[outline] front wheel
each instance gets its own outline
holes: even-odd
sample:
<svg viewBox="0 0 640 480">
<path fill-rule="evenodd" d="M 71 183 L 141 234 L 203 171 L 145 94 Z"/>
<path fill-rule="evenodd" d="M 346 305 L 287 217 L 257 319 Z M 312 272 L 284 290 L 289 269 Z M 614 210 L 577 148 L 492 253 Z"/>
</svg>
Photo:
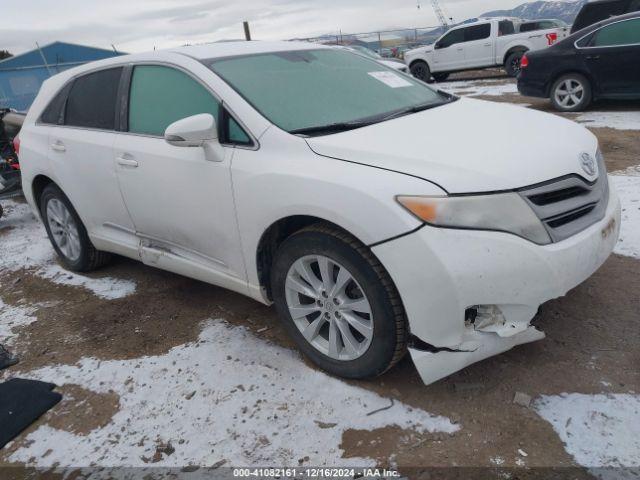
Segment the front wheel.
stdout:
<svg viewBox="0 0 640 480">
<path fill-rule="evenodd" d="M 302 352 L 321 368 L 332 374 L 346 378 L 357 379 L 375 377 L 385 372 L 398 362 L 406 351 L 407 338 L 406 317 L 397 291 L 388 274 L 366 246 L 342 231 L 321 225 L 317 225 L 305 229 L 288 238 L 277 251 L 271 274 L 272 293 L 278 312 L 288 331 Z"/>
<path fill-rule="evenodd" d="M 93 270 L 107 263 L 110 258 L 108 253 L 99 251 L 94 247 L 89 238 L 86 229 L 68 198 L 57 186 L 51 184 L 44 189 L 40 201 L 40 211 L 49 238 L 55 250 L 65 267 L 72 271 L 85 272 Z"/>
<path fill-rule="evenodd" d="M 431 79 L 431 73 L 429 65 L 423 61 L 415 61 L 410 67 L 411 74 L 416 78 L 424 82 L 429 82 Z"/>
<path fill-rule="evenodd" d="M 562 76 L 554 83 L 551 89 L 551 102 L 556 109 L 562 112 L 577 112 L 585 110 L 592 103 L 592 92 L 591 85 L 588 79 L 582 75 L 575 73 Z"/>
</svg>

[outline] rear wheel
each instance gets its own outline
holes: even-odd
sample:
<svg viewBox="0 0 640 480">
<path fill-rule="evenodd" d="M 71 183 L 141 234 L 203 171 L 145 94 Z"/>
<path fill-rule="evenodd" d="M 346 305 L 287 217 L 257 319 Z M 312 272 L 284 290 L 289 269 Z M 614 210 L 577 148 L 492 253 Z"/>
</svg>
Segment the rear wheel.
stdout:
<svg viewBox="0 0 640 480">
<path fill-rule="evenodd" d="M 278 312 L 290 334 L 300 349 L 318 366 L 335 375 L 347 378 L 367 378 L 381 375 L 401 359 L 406 350 L 407 334 L 405 315 L 397 292 L 387 273 L 367 247 L 342 231 L 321 225 L 316 225 L 298 232 L 284 242 L 276 253 L 271 278 L 273 296 Z"/>
<path fill-rule="evenodd" d="M 65 267 L 72 271 L 85 272 L 93 270 L 107 263 L 110 258 L 108 253 L 99 251 L 94 247 L 89 238 L 86 229 L 69 200 L 57 186 L 51 184 L 44 189 L 40 201 L 41 214 L 49 238 L 55 250 Z"/>
<path fill-rule="evenodd" d="M 426 62 L 422 61 L 417 61 L 410 65 L 411 74 L 416 78 L 425 82 L 429 82 L 431 79 L 431 72 L 429 66 Z"/>
<path fill-rule="evenodd" d="M 571 73 L 563 76 L 556 81 L 551 88 L 551 102 L 557 110 L 564 112 L 575 112 L 582 111 L 588 107 L 592 101 L 592 92 L 591 85 L 588 79 L 582 75 L 575 73 Z"/>
<path fill-rule="evenodd" d="M 522 59 L 526 52 L 522 51 L 518 51 L 520 52 L 515 52 L 510 54 L 507 58 L 505 64 L 505 70 L 508 75 L 512 77 L 517 77 L 521 71 L 521 65 Z"/>
</svg>

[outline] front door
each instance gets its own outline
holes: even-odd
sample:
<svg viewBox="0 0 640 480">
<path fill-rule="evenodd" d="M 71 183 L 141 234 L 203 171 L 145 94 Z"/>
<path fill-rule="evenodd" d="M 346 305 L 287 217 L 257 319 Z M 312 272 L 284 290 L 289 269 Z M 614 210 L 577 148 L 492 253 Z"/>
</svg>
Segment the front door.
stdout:
<svg viewBox="0 0 640 480">
<path fill-rule="evenodd" d="M 443 72 L 456 70 L 464 67 L 465 56 L 464 51 L 464 29 L 460 29 L 452 30 L 442 37 L 435 45 L 433 55 L 434 60 L 432 65 L 430 65 L 432 72 Z"/>
<path fill-rule="evenodd" d="M 140 239 L 140 256 L 145 263 L 240 291 L 247 284 L 234 208 L 230 167 L 234 149 L 216 142 L 204 147 L 176 147 L 164 142 L 164 132 L 171 123 L 196 114 L 211 113 L 217 120 L 222 106 L 205 86 L 186 72 L 169 66 L 141 65 L 134 67 L 131 78 L 127 132 L 118 136 L 114 146 L 114 161 L 123 197 Z"/>
<path fill-rule="evenodd" d="M 602 28 L 596 32 L 588 47 L 580 50 L 587 64 L 599 87 L 600 94 L 604 96 L 623 97 L 640 95 L 640 18 L 614 23 Z"/>
</svg>

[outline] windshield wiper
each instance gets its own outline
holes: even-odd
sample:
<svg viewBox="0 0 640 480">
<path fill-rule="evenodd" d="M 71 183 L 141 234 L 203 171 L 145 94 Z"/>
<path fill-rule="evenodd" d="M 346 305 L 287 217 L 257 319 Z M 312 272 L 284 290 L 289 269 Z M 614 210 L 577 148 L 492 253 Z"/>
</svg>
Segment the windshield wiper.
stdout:
<svg viewBox="0 0 640 480">
<path fill-rule="evenodd" d="M 363 121 L 341 122 L 326 125 L 300 128 L 290 131 L 291 134 L 315 135 L 324 134 L 335 133 L 352 130 L 378 123 L 378 121 Z"/>
<path fill-rule="evenodd" d="M 416 105 L 394 112 L 387 116 L 380 121 L 385 121 L 393 119 L 411 114 L 417 113 L 438 107 L 450 102 L 449 98 L 447 101 L 443 102 L 432 103 L 428 103 Z"/>
</svg>

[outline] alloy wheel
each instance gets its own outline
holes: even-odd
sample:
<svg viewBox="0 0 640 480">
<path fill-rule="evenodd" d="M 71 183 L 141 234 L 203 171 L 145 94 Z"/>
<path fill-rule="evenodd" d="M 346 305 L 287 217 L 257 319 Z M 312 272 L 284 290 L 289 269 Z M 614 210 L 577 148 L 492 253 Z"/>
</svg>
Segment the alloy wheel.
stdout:
<svg viewBox="0 0 640 480">
<path fill-rule="evenodd" d="M 373 317 L 371 305 L 363 290 L 348 269 L 334 260 L 322 255 L 311 255 L 299 259 L 290 268 L 286 278 L 285 295 L 288 309 L 294 323 L 308 343 L 321 353 L 335 360 L 346 361 L 356 360 L 366 353 L 373 339 Z"/>
<path fill-rule="evenodd" d="M 568 79 L 559 85 L 558 85 L 554 94 L 557 103 L 564 108 L 570 109 L 575 107 L 583 101 L 585 93 L 585 87 L 581 82 L 575 79 Z"/>
<path fill-rule="evenodd" d="M 54 242 L 67 259 L 73 262 L 78 260 L 81 255 L 81 246 L 78 228 L 71 214 L 63 202 L 53 197 L 48 203 L 46 208 L 47 220 Z"/>
</svg>

